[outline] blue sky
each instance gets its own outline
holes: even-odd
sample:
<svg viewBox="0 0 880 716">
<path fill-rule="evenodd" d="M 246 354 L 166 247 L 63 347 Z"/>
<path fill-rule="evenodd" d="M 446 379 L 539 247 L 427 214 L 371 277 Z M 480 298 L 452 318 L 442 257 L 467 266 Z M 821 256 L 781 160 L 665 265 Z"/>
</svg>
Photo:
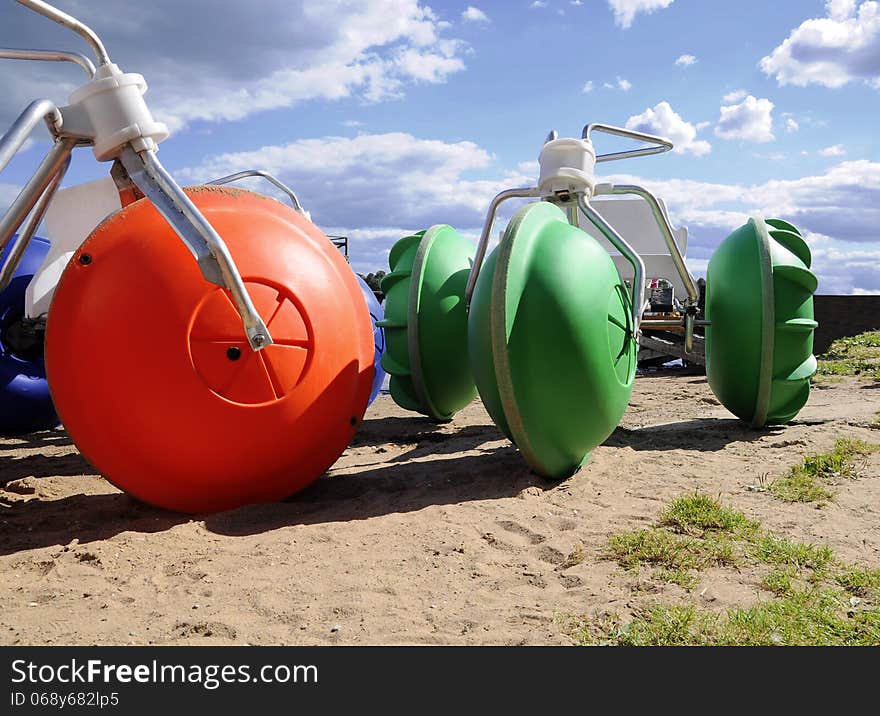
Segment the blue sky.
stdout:
<svg viewBox="0 0 880 716">
<path fill-rule="evenodd" d="M 182 181 L 193 183 L 244 168 L 267 168 L 294 187 L 320 227 L 352 236 L 352 262 L 359 272 L 386 268 L 387 252 L 396 238 L 434 223 L 450 223 L 468 236 L 477 235 L 488 200 L 500 189 L 534 182 L 540 145 L 550 128 L 575 137 L 587 121 L 624 125 L 666 135 L 676 142 L 675 153 L 599 166 L 603 175 L 647 184 L 665 198 L 675 222 L 690 227 L 689 265 L 700 274 L 717 243 L 751 213 L 783 216 L 802 227 L 813 250 L 822 293 L 880 292 L 880 141 L 875 128 L 880 111 L 880 5 L 872 1 L 843 0 L 729 1 L 713 0 L 518 0 L 470 2 L 402 0 L 260 0 L 250 3 L 198 0 L 58 0 L 59 6 L 81 17 L 102 35 L 114 60 L 124 69 L 145 74 L 155 115 L 172 126 L 175 134 L 161 145 L 161 159 Z M 32 97 L 48 96 L 61 103 L 80 80 L 74 67 L 5 62 L 0 64 L 0 121 L 5 126 Z M 7 0 L 0 5 L 0 45 L 84 49 L 78 39 Z M 0 205 L 9 201 L 46 146 L 39 140 L 0 177 Z M 75 161 L 67 184 L 98 177 L 107 172 L 84 151 Z M 599 138 L 601 152 L 617 146 Z"/>
</svg>

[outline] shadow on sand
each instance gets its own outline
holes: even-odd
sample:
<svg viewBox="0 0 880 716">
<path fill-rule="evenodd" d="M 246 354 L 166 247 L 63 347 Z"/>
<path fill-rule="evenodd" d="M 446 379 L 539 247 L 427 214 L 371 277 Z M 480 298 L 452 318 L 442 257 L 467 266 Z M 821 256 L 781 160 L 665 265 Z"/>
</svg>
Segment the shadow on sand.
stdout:
<svg viewBox="0 0 880 716">
<path fill-rule="evenodd" d="M 751 442 L 766 436 L 780 434 L 783 428 L 773 426 L 762 429 L 753 429 L 742 421 L 734 418 L 728 419 L 705 418 L 688 420 L 633 429 L 618 427 L 603 445 L 610 447 L 630 447 L 636 450 L 665 450 L 684 449 L 704 451 L 716 451 L 733 442 Z"/>
<path fill-rule="evenodd" d="M 253 505 L 213 515 L 182 515 L 151 507 L 124 494 L 72 495 L 55 500 L 30 500 L 0 506 L 0 555 L 69 543 L 75 538 L 82 544 L 109 538 L 124 531 L 144 533 L 160 532 L 190 521 L 204 521 L 209 531 L 232 536 L 257 534 L 290 525 L 357 520 L 398 512 L 414 511 L 433 505 L 453 504 L 513 496 L 533 485 L 547 490 L 555 485 L 531 473 L 514 447 L 508 444 L 481 451 L 479 455 L 444 457 L 450 453 L 477 448 L 480 444 L 502 438 L 495 426 L 466 426 L 457 431 L 438 433 L 438 427 L 427 420 L 399 418 L 365 421 L 361 445 L 393 443 L 392 435 L 405 444 L 415 443 L 413 450 L 394 459 L 408 462 L 369 468 L 356 473 L 327 474 L 289 500 L 280 503 Z M 2 461 L 0 485 L 25 475 L 48 476 L 89 474 L 95 472 L 78 453 L 56 457 L 34 456 Z M 437 456 L 431 460 L 419 460 L 423 456 Z"/>
</svg>

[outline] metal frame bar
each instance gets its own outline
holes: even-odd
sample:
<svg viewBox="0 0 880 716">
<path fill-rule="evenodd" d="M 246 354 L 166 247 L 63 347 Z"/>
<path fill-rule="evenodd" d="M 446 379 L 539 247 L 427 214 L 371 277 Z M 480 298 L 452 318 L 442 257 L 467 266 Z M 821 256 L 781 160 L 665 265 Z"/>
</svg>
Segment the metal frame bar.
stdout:
<svg viewBox="0 0 880 716">
<path fill-rule="evenodd" d="M 277 188 L 286 194 L 290 199 L 294 209 L 303 215 L 305 211 L 297 196 L 293 190 L 269 173 L 262 170 L 245 170 L 210 181 L 208 184 L 213 185 L 221 185 L 235 182 L 246 178 L 255 177 L 263 178 L 271 183 Z"/>
<path fill-rule="evenodd" d="M 32 101 L 13 123 L 0 139 L 0 173 L 4 170 L 13 157 L 20 149 L 38 124 L 43 120 L 46 124 L 54 137 L 57 131 L 56 127 L 62 122 L 61 112 L 52 100 L 44 99 Z"/>
<path fill-rule="evenodd" d="M 664 153 L 673 149 L 673 144 L 665 138 L 614 126 L 598 123 L 592 123 L 585 126 L 582 133 L 582 139 L 590 141 L 590 134 L 595 131 L 631 139 L 652 143 L 656 146 L 605 154 L 596 156 L 596 162 L 598 163 L 623 159 Z"/>
<path fill-rule="evenodd" d="M 617 231 L 589 203 L 583 194 L 578 194 L 577 200 L 579 209 L 583 214 L 629 262 L 633 266 L 634 275 L 631 293 L 632 304 L 633 333 L 638 338 L 642 316 L 645 308 L 645 265 L 641 257 Z"/>
<path fill-rule="evenodd" d="M 41 0 L 16 0 L 22 5 L 75 32 L 83 38 L 95 53 L 99 65 L 111 64 L 111 60 L 103 43 L 98 36 L 90 27 L 68 14 Z"/>
<path fill-rule="evenodd" d="M 117 158 L 133 184 L 147 197 L 193 254 L 205 279 L 229 291 L 243 324 L 244 331 L 251 348 L 256 352 L 273 343 L 267 327 L 255 308 L 226 244 L 158 160 L 153 151 L 136 152 L 129 143 Z M 32 211 L 31 219 L 0 271 L 6 282 L 17 266 L 67 168 L 72 150 L 79 144 L 91 144 L 91 141 L 66 135 L 63 128 L 61 110 L 48 100 L 37 100 L 27 107 L 0 140 L 0 172 L 5 168 L 39 122 L 45 119 L 56 142 L 7 211 L 0 219 L 0 250 L 6 247 L 12 236 Z M 101 67 L 111 62 L 103 43 L 94 31 L 83 23 L 42 0 L 17 0 L 20 4 L 77 33 L 91 46 Z M 0 50 L 0 58 L 72 61 L 93 75 L 95 70 L 91 62 L 77 53 L 33 50 Z M 284 189 L 277 180 L 269 179 Z"/>
<path fill-rule="evenodd" d="M 229 291 L 243 324 L 251 349 L 258 351 L 273 343 L 267 327 L 254 306 L 228 248 L 216 231 L 169 174 L 152 151 L 136 152 L 128 146 L 119 158 L 130 178 L 156 208 L 195 257 L 205 279 Z"/>
<path fill-rule="evenodd" d="M 0 220 L 0 250 L 4 249 L 11 238 L 34 208 L 63 167 L 65 168 L 70 159 L 71 152 L 79 141 L 72 138 L 63 138 L 56 141 L 35 172 Z"/>
<path fill-rule="evenodd" d="M 688 305 L 695 305 L 699 300 L 699 292 L 692 276 L 687 268 L 680 250 L 674 238 L 669 220 L 655 196 L 645 188 L 635 185 L 614 185 L 609 193 L 615 195 L 635 195 L 645 200 L 649 205 L 655 220 L 660 229 L 671 257 L 688 294 Z"/>
<path fill-rule="evenodd" d="M 477 247 L 474 261 L 469 274 L 465 292 L 465 298 L 466 308 L 469 308 L 480 270 L 484 261 L 495 218 L 499 207 L 504 201 L 515 198 L 536 198 L 541 196 L 540 190 L 536 187 L 505 190 L 495 196 L 491 201 Z"/>
<path fill-rule="evenodd" d="M 94 63 L 82 53 L 70 51 L 0 48 L 0 59 L 51 61 L 71 62 L 80 66 L 91 80 L 94 76 L 96 71 Z"/>
<path fill-rule="evenodd" d="M 39 198 L 23 228 L 14 242 L 0 268 L 0 291 L 5 290 L 11 282 L 24 254 L 45 214 L 70 164 L 71 155 L 69 152 L 65 159 L 42 194 Z"/>
</svg>

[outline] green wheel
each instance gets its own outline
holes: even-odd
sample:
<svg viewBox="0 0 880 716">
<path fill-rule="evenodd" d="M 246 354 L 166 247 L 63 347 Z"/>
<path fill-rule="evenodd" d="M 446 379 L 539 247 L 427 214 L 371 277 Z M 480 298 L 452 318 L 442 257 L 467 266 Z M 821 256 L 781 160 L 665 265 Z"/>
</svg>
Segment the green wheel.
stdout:
<svg viewBox="0 0 880 716">
<path fill-rule="evenodd" d="M 383 278 L 380 286 L 386 295 L 384 320 L 377 324 L 385 329 L 386 351 L 381 363 L 390 377 L 390 391 L 395 402 L 403 408 L 422 413 L 436 420 L 446 421 L 477 396 L 467 357 L 467 316 L 464 297 L 467 280 L 473 260 L 474 248 L 450 226 L 438 225 L 415 235 L 403 238 L 395 244 L 389 255 L 390 273 Z"/>
<path fill-rule="evenodd" d="M 715 395 L 728 410 L 754 427 L 790 422 L 808 401 L 811 376 L 816 372 L 817 364 L 812 352 L 814 331 L 813 294 L 817 287 L 817 277 L 810 271 L 811 253 L 799 231 L 789 223 L 775 219 L 752 218 L 728 237 L 719 247 L 708 264 L 706 291 L 706 319 L 712 323 L 706 330 L 707 379 Z"/>
<path fill-rule="evenodd" d="M 637 348 L 633 335 L 630 299 L 609 255 L 591 236 L 569 224 L 564 213 L 552 204 L 541 202 L 522 207 L 511 221 L 498 247 L 491 253 L 481 271 L 471 303 L 468 327 L 468 343 L 472 369 L 482 401 L 499 428 L 516 444 L 531 467 L 545 478 L 561 479 L 574 473 L 617 426 L 629 401 L 635 375 Z"/>
</svg>

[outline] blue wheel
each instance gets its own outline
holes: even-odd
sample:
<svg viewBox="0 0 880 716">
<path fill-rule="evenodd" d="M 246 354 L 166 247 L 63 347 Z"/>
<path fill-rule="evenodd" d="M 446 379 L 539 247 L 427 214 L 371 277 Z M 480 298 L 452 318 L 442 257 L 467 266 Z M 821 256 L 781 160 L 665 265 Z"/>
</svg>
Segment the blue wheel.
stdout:
<svg viewBox="0 0 880 716">
<path fill-rule="evenodd" d="M 0 293 L 0 435 L 17 435 L 54 428 L 59 422 L 48 388 L 43 353 L 44 326 L 24 320 L 25 291 L 33 276 L 47 255 L 50 245 L 48 241 L 35 237 L 31 242 L 9 286 Z M 15 238 L 13 237 L 2 254 L 4 260 Z"/>
<path fill-rule="evenodd" d="M 357 279 L 368 307 L 371 318 L 373 330 L 375 351 L 374 356 L 374 375 L 368 405 L 372 404 L 382 387 L 386 374 L 380 362 L 385 350 L 385 343 L 384 330 L 376 324 L 384 319 L 384 310 L 370 287 L 360 276 L 356 274 Z"/>
</svg>

